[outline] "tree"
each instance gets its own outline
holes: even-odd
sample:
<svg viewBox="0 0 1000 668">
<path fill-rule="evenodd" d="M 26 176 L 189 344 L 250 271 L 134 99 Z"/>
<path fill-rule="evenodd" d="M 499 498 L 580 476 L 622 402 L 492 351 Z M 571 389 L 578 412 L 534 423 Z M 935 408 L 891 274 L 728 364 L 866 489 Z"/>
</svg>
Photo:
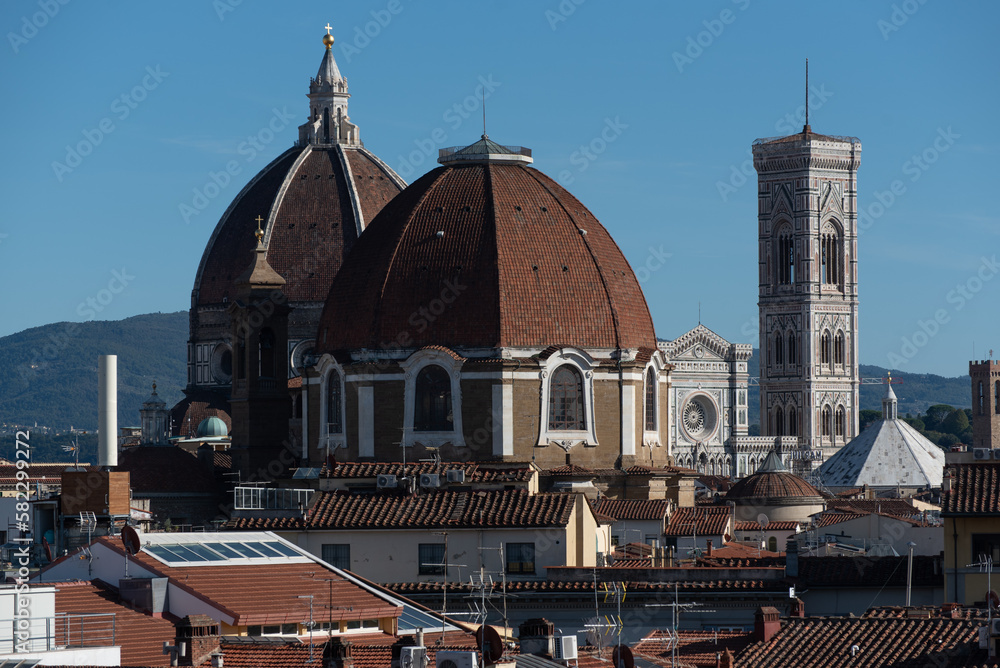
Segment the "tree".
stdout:
<svg viewBox="0 0 1000 668">
<path fill-rule="evenodd" d="M 940 428 L 942 432 L 959 436 L 970 427 L 969 419 L 965 411 L 961 409 L 955 409 L 942 422 Z"/>
<path fill-rule="evenodd" d="M 882 418 L 882 411 L 864 409 L 859 412 L 859 432 L 862 431 L 870 425 Z"/>
<path fill-rule="evenodd" d="M 907 417 L 902 420 L 922 434 L 926 431 L 925 423 L 919 418 L 915 418 Z"/>
<path fill-rule="evenodd" d="M 928 430 L 940 430 L 942 421 L 956 410 L 951 406 L 943 404 L 931 405 L 927 410 L 923 420 Z"/>
<path fill-rule="evenodd" d="M 960 442 L 959 437 L 953 434 L 949 433 L 943 433 L 937 442 L 939 445 L 945 448 L 949 448 L 954 445 L 958 444 Z"/>
</svg>

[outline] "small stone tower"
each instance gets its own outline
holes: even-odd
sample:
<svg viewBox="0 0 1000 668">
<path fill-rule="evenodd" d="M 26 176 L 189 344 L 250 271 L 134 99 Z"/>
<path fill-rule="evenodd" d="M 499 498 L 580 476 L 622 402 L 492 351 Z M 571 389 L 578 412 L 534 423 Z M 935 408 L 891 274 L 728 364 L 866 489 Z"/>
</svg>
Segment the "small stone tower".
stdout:
<svg viewBox="0 0 1000 668">
<path fill-rule="evenodd" d="M 969 366 L 972 387 L 973 437 L 973 448 L 1000 449 L 1000 362 L 992 360 L 970 361 Z"/>
</svg>

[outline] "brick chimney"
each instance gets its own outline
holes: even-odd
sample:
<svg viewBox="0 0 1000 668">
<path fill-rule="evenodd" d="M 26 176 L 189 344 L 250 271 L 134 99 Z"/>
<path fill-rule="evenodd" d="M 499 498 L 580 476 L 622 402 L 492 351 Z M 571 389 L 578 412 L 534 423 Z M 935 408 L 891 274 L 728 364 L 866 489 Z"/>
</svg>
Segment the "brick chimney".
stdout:
<svg viewBox="0 0 1000 668">
<path fill-rule="evenodd" d="M 519 627 L 519 642 L 521 654 L 532 654 L 552 659 L 554 650 L 554 634 L 555 628 L 553 623 L 543 618 L 534 618 L 523 622 Z"/>
<path fill-rule="evenodd" d="M 706 539 L 706 548 L 705 557 L 712 557 L 713 545 L 712 539 Z"/>
<path fill-rule="evenodd" d="M 344 642 L 340 637 L 334 637 L 324 645 L 323 654 L 323 668 L 353 668 L 352 646 L 354 644 L 350 642 Z"/>
<path fill-rule="evenodd" d="M 790 617 L 801 618 L 805 618 L 805 608 L 804 601 L 796 597 L 792 600 L 791 604 Z"/>
<path fill-rule="evenodd" d="M 212 654 L 218 652 L 220 648 L 219 627 L 216 621 L 205 615 L 190 615 L 183 618 L 176 626 L 175 646 L 177 650 L 177 666 L 197 666 L 208 660 Z"/>
<path fill-rule="evenodd" d="M 727 648 L 722 654 L 721 660 L 719 663 L 720 668 L 734 668 L 735 664 L 734 657 L 731 651 Z"/>
<path fill-rule="evenodd" d="M 754 640 L 757 642 L 769 640 L 781 630 L 780 614 L 778 610 L 771 606 L 766 606 L 756 609 L 754 616 Z"/>
</svg>

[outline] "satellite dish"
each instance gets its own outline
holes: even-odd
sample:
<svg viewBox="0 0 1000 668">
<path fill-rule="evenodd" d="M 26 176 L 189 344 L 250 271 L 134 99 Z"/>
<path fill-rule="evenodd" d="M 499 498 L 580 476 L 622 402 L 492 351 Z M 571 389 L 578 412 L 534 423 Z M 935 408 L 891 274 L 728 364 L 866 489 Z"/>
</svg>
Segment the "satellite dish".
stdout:
<svg viewBox="0 0 1000 668">
<path fill-rule="evenodd" d="M 482 653 L 482 657 L 484 665 L 494 664 L 502 657 L 504 648 L 502 639 L 496 629 L 491 626 L 483 624 L 479 628 L 475 634 L 476 642 Z"/>
<path fill-rule="evenodd" d="M 139 552 L 141 548 L 141 542 L 138 533 L 133 527 L 127 525 L 122 528 L 121 535 L 122 541 L 125 549 L 128 554 L 133 556 Z"/>
<path fill-rule="evenodd" d="M 757 516 L 757 521 L 762 530 L 767 527 L 769 523 L 769 519 L 766 514 L 762 513 Z"/>
<path fill-rule="evenodd" d="M 629 647 L 624 644 L 619 644 L 614 648 L 612 657 L 613 659 L 614 668 L 634 668 L 635 664 L 634 657 Z"/>
</svg>

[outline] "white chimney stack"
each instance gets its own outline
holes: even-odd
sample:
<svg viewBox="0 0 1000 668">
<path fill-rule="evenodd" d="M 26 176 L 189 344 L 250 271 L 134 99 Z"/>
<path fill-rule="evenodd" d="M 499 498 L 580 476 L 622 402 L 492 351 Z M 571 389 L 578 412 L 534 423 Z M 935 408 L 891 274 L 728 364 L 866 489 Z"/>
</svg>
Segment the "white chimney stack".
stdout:
<svg viewBox="0 0 1000 668">
<path fill-rule="evenodd" d="M 115 467 L 118 463 L 117 387 L 117 355 L 100 355 L 99 360 L 99 399 L 98 449 L 99 465 L 103 467 Z"/>
</svg>

